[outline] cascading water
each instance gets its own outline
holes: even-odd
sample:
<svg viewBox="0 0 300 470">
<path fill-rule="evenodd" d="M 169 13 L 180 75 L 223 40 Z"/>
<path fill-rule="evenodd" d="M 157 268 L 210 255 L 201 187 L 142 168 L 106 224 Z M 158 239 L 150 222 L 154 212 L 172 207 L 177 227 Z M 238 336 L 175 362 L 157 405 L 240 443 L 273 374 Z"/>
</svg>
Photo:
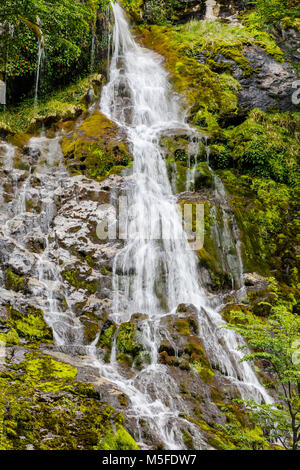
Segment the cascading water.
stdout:
<svg viewBox="0 0 300 470">
<path fill-rule="evenodd" d="M 2 159 L 2 166 L 6 179 L 6 184 L 13 192 L 14 197 L 10 196 L 9 201 L 5 200 L 5 194 L 4 183 L 2 187 L 3 193 L 1 198 L 0 215 L 1 226 L 0 235 L 1 239 L 15 246 L 14 255 L 14 260 L 21 259 L 28 257 L 33 262 L 34 266 L 32 274 L 36 280 L 32 292 L 32 299 L 36 306 L 44 311 L 47 323 L 52 327 L 55 341 L 57 345 L 82 344 L 81 332 L 82 328 L 75 319 L 72 310 L 68 304 L 68 298 L 60 272 L 60 268 L 52 256 L 55 249 L 55 241 L 51 236 L 51 224 L 55 215 L 55 192 L 63 183 L 68 175 L 62 163 L 63 157 L 59 141 L 59 137 L 51 139 L 43 136 L 30 139 L 28 146 L 32 154 L 32 162 L 35 171 L 32 175 L 32 166 L 27 170 L 16 170 L 12 164 L 16 153 L 16 148 L 10 144 L 0 143 L 0 159 Z M 41 253 L 31 253 L 27 245 L 29 239 L 41 240 Z M 33 213 L 27 212 L 27 203 L 34 198 L 41 202 L 40 211 Z M 7 298 L 7 291 L 1 290 L 0 299 Z M 61 298 L 67 305 L 65 312 L 61 306 Z M 14 299 L 9 297 L 10 301 L 14 304 Z"/>
<path fill-rule="evenodd" d="M 215 0 L 207 0 L 206 3 L 206 9 L 205 20 L 210 21 L 214 21 L 216 18 L 216 10 L 220 9 Z"/>
</svg>

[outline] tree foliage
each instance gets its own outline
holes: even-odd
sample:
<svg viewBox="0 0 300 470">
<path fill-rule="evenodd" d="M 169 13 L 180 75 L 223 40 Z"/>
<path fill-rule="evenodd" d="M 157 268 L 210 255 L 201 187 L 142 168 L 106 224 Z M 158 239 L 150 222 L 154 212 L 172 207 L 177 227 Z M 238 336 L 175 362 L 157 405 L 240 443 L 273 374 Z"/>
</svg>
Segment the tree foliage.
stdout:
<svg viewBox="0 0 300 470">
<path fill-rule="evenodd" d="M 84 72 L 88 69 L 89 63 L 92 37 L 96 30 L 98 12 L 106 9 L 110 0 L 86 0 L 82 2 L 70 0 L 4 0 L 4 6 L 0 14 L 0 23 L 4 25 L 0 37 L 2 48 L 2 73 L 5 69 L 6 80 L 10 86 L 16 81 L 20 78 L 25 78 L 32 84 L 37 67 L 37 57 L 39 45 L 42 43 L 44 51 L 44 75 L 47 89 L 59 81 L 69 80 L 71 70 L 73 75 Z M 101 33 L 98 42 L 102 40 Z"/>
</svg>

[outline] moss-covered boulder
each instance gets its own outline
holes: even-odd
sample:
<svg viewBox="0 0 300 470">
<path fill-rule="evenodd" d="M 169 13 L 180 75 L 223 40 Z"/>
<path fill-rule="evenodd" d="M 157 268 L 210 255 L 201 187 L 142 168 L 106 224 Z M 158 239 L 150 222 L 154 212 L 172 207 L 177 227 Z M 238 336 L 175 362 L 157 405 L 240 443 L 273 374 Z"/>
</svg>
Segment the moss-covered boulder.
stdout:
<svg viewBox="0 0 300 470">
<path fill-rule="evenodd" d="M 142 333 L 144 316 L 140 314 L 133 314 L 130 322 L 122 323 L 119 327 L 116 340 L 117 350 L 117 360 L 122 364 L 139 370 L 151 363 L 151 355 L 145 346 L 142 341 L 143 336 Z"/>
<path fill-rule="evenodd" d="M 92 115 L 85 119 L 79 127 L 77 127 L 62 140 L 62 148 L 68 168 L 74 174 L 82 173 L 91 178 L 101 180 L 116 166 L 118 171 L 119 167 L 126 167 L 130 164 L 131 156 L 126 141 L 120 136 L 118 126 L 110 120 L 99 111 L 95 111 Z"/>
<path fill-rule="evenodd" d="M 138 446 L 124 427 L 124 417 L 107 404 L 99 401 L 99 395 L 90 384 L 77 382 L 77 369 L 70 365 L 57 361 L 46 355 L 37 353 L 30 353 L 20 350 L 25 356 L 21 362 L 13 363 L 8 362 L 4 370 L 0 374 L 0 450 L 106 450 L 138 450 Z"/>
<path fill-rule="evenodd" d="M 26 291 L 28 280 L 23 276 L 15 272 L 10 268 L 8 268 L 5 274 L 5 285 L 6 289 L 15 291 L 17 292 L 22 291 Z"/>
<path fill-rule="evenodd" d="M 0 318 L 0 324 L 7 330 L 3 333 L 0 333 L 0 339 L 3 343 L 9 345 L 21 343 L 19 342 L 30 344 L 37 347 L 40 342 L 47 343 L 51 343 L 53 340 L 53 333 L 51 328 L 47 324 L 45 320 L 43 311 L 32 306 L 28 306 L 23 312 L 23 313 L 10 306 L 6 307 L 9 316 L 4 320 Z"/>
<path fill-rule="evenodd" d="M 198 314 L 196 307 L 190 304 L 180 304 L 177 309 L 176 316 L 169 315 L 162 320 L 162 341 L 159 347 L 159 361 L 163 364 L 174 367 L 178 367 L 182 370 L 188 371 L 192 369 L 196 374 L 200 374 L 202 380 L 206 383 L 210 383 L 215 374 L 211 367 L 201 340 L 198 335 L 198 322 L 197 318 Z M 169 334 L 166 335 L 163 333 L 166 327 Z"/>
</svg>

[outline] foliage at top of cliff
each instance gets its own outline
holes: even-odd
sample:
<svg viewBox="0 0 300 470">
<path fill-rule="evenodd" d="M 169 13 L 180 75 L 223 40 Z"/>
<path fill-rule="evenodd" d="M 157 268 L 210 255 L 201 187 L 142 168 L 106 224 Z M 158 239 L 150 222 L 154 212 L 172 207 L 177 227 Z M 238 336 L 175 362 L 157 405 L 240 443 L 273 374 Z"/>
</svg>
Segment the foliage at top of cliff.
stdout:
<svg viewBox="0 0 300 470">
<path fill-rule="evenodd" d="M 90 55 L 92 47 L 92 37 L 97 31 L 97 23 L 99 16 L 109 5 L 109 0 L 86 0 L 81 2 L 70 0 L 54 0 L 50 2 L 45 0 L 4 0 L 4 5 L 0 13 L 0 22 L 3 26 L 0 36 L 0 78 L 5 79 L 8 87 L 9 102 L 15 101 L 23 95 L 33 91 L 36 71 L 39 46 L 43 49 L 42 66 L 42 75 L 41 86 L 45 92 L 52 88 L 59 82 L 69 81 L 71 70 L 73 76 L 89 72 L 90 65 Z M 103 47 L 101 33 L 95 38 L 100 51 Z"/>
<path fill-rule="evenodd" d="M 300 15 L 300 5 L 299 0 L 255 0 L 255 9 L 250 17 L 250 21 L 254 22 L 258 25 L 262 27 L 272 25 L 278 22 L 288 18 L 290 19 L 290 25 L 292 26 L 294 21 L 294 26 L 297 26 L 297 21 L 295 21 Z M 299 23 L 298 21 L 298 29 L 299 27 Z"/>
</svg>

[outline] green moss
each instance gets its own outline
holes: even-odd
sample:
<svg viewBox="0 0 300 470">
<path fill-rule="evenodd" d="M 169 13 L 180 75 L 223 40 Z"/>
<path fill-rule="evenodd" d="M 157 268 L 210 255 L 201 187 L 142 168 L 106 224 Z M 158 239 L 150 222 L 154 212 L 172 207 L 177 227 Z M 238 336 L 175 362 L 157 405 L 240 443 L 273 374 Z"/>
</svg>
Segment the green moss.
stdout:
<svg viewBox="0 0 300 470">
<path fill-rule="evenodd" d="M 117 355 L 117 359 L 119 363 L 129 367 L 131 367 L 133 363 L 133 360 L 132 355 L 122 352 Z"/>
<path fill-rule="evenodd" d="M 20 339 L 18 334 L 16 330 L 13 328 L 12 328 L 6 333 L 0 333 L 0 343 L 2 343 L 7 346 L 14 345 L 16 345 L 20 343 Z"/>
<path fill-rule="evenodd" d="M 203 188 L 212 188 L 213 186 L 213 178 L 211 173 L 206 162 L 202 162 L 197 166 L 195 176 L 195 191 L 197 191 Z"/>
<path fill-rule="evenodd" d="M 80 322 L 84 325 L 84 334 L 85 342 L 86 344 L 90 344 L 96 339 L 99 329 L 99 318 L 94 314 L 89 312 L 85 312 L 80 318 Z"/>
<path fill-rule="evenodd" d="M 234 161 L 240 172 L 249 174 L 255 177 L 271 178 L 280 183 L 285 183 L 292 186 L 299 185 L 298 151 L 299 147 L 299 128 L 300 124 L 299 113 L 279 113 L 267 114 L 262 111 L 256 109 L 251 111 L 247 120 L 240 125 L 228 131 L 227 136 L 228 141 L 227 146 Z"/>
<path fill-rule="evenodd" d="M 108 324 L 104 325 L 108 327 L 103 327 L 101 334 L 99 338 L 99 343 L 97 344 L 101 347 L 105 347 L 111 349 L 112 345 L 112 339 L 115 333 L 116 329 L 117 328 L 115 323 L 106 323 Z"/>
<path fill-rule="evenodd" d="M 53 334 L 51 329 L 46 323 L 44 318 L 44 314 L 42 310 L 33 307 L 29 307 L 24 315 L 14 309 L 10 308 L 10 316 L 11 322 L 20 337 L 24 338 L 28 341 L 38 342 L 40 341 L 47 342 L 51 342 L 53 339 Z"/>
<path fill-rule="evenodd" d="M 195 372 L 200 374 L 204 382 L 210 383 L 215 374 L 212 369 L 205 352 L 204 348 L 200 339 L 198 336 L 190 336 L 187 338 L 187 342 L 184 348 L 184 352 L 189 356 L 192 368 Z"/>
<path fill-rule="evenodd" d="M 17 292 L 26 290 L 27 286 L 27 281 L 24 276 L 22 276 L 13 272 L 11 268 L 8 268 L 5 274 L 5 285 L 6 289 L 11 290 L 17 291 Z"/>
<path fill-rule="evenodd" d="M 216 116 L 218 122 L 234 116 L 237 112 L 239 83 L 228 74 L 219 74 L 215 73 L 206 65 L 200 64 L 191 54 L 187 54 L 179 38 L 171 28 L 163 28 L 156 26 L 143 29 L 143 40 L 146 46 L 154 49 L 158 52 L 166 57 L 166 66 L 171 73 L 176 90 L 184 95 L 187 101 L 191 106 L 190 116 L 195 117 L 200 110 Z M 209 122 L 211 126 L 215 127 L 216 120 L 210 119 Z"/>
<path fill-rule="evenodd" d="M 194 443 L 193 438 L 189 432 L 185 430 L 182 430 L 182 437 L 187 448 L 188 449 L 194 449 Z"/>
<path fill-rule="evenodd" d="M 9 363 L 7 371 L 0 373 L 0 450 L 25 450 L 29 445 L 38 450 L 98 450 L 109 435 L 114 445 L 123 448 L 134 449 L 134 442 L 129 435 L 123 428 L 124 418 L 108 405 L 99 401 L 99 395 L 90 384 L 76 383 L 77 370 L 68 364 L 62 363 L 41 354 L 29 354 L 26 359 L 17 365 Z"/>
<path fill-rule="evenodd" d="M 103 437 L 100 443 L 99 450 L 110 450 L 108 451 L 117 450 L 140 450 L 138 446 L 134 440 L 126 430 L 121 425 L 117 425 L 114 429 L 110 429 Z"/>
<path fill-rule="evenodd" d="M 188 336 L 190 336 L 191 332 L 190 331 L 190 326 L 188 320 L 181 318 L 177 318 L 175 322 L 175 327 L 181 335 Z"/>
<path fill-rule="evenodd" d="M 124 9 L 130 13 L 134 18 L 137 21 L 141 20 L 142 16 L 142 9 L 144 1 L 142 0 L 121 0 L 121 3 Z"/>
<path fill-rule="evenodd" d="M 61 388 L 65 383 L 74 381 L 77 375 L 77 369 L 70 365 L 59 362 L 47 356 L 34 356 L 34 358 L 20 363 L 17 369 L 23 369 L 26 374 L 24 380 L 29 382 L 31 384 L 35 384 L 35 386 L 44 390 L 55 390 Z"/>
<path fill-rule="evenodd" d="M 136 340 L 135 331 L 135 326 L 132 322 L 128 322 L 120 325 L 117 338 L 117 346 L 120 352 L 134 356 L 135 356 L 142 350 L 142 345 Z"/>
<path fill-rule="evenodd" d="M 8 306 L 9 318 L 6 325 L 9 330 L 7 333 L 0 333 L 0 340 L 9 345 L 12 344 L 20 344 L 20 339 L 33 346 L 37 346 L 39 342 L 48 343 L 53 341 L 53 334 L 51 328 L 46 324 L 42 310 L 32 307 L 28 307 L 25 312 L 22 313 Z"/>
</svg>

